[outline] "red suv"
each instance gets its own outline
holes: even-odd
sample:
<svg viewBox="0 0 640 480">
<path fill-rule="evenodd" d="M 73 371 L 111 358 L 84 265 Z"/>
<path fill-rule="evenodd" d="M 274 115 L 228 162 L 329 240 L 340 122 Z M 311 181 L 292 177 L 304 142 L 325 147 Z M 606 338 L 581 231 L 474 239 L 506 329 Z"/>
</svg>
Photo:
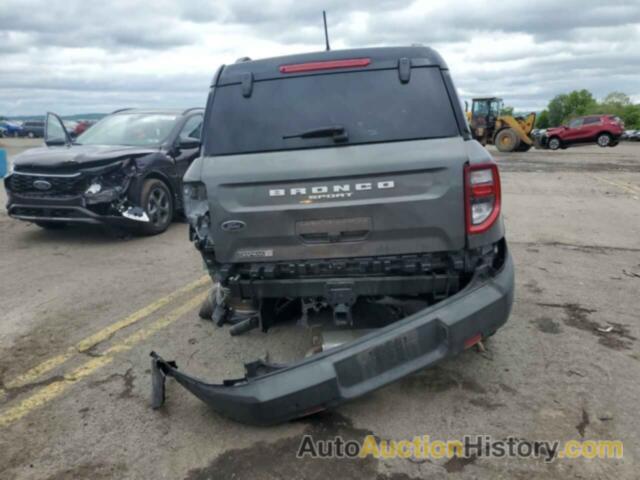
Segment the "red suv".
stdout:
<svg viewBox="0 0 640 480">
<path fill-rule="evenodd" d="M 563 125 L 559 127 L 549 128 L 546 132 L 546 144 L 550 149 L 555 150 L 559 148 L 566 148 L 570 145 L 574 144 L 595 142 L 602 147 L 613 146 L 617 145 L 620 137 L 624 130 L 624 124 L 620 118 L 612 115 L 590 115 L 592 116 L 579 117 L 570 121 L 568 126 Z"/>
</svg>

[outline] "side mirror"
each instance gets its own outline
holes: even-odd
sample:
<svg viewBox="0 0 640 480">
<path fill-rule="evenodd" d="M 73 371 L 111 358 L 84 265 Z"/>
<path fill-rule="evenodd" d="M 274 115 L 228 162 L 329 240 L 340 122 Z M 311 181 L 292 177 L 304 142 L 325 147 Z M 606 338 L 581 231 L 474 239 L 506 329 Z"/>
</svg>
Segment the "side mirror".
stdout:
<svg viewBox="0 0 640 480">
<path fill-rule="evenodd" d="M 72 143 L 71 138 L 59 116 L 54 113 L 48 112 L 46 116 L 44 136 L 46 146 L 58 146 L 69 145 Z"/>
<path fill-rule="evenodd" d="M 177 148 L 186 150 L 199 148 L 201 144 L 200 140 L 192 137 L 180 137 L 178 140 L 177 144 Z"/>
</svg>

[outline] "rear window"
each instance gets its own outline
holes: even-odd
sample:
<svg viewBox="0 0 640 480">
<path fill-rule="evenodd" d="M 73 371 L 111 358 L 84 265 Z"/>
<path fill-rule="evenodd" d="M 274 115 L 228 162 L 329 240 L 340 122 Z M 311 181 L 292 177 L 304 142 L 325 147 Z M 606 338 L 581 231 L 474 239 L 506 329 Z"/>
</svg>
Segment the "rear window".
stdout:
<svg viewBox="0 0 640 480">
<path fill-rule="evenodd" d="M 333 73 L 317 75 L 284 77 L 254 82 L 251 97 L 243 97 L 241 84 L 236 84 L 217 87 L 212 107 L 208 111 L 209 118 L 204 155 L 217 155 L 336 146 L 419 139 L 450 137 L 460 134 L 439 67 L 412 68 L 410 80 L 406 85 L 400 82 L 397 69 Z M 342 126 L 348 136 L 347 142 L 337 143 L 330 137 L 308 138 L 282 138 L 320 128 Z"/>
</svg>

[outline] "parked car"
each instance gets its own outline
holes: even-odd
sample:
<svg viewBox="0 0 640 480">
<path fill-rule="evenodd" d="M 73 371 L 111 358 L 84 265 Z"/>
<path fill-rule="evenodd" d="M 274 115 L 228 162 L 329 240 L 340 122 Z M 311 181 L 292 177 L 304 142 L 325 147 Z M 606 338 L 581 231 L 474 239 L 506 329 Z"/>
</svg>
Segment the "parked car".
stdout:
<svg viewBox="0 0 640 480">
<path fill-rule="evenodd" d="M 93 125 L 96 123 L 94 121 L 80 120 L 82 121 L 78 121 L 76 127 L 75 125 L 74 134 L 77 136 L 81 134 Z"/>
<path fill-rule="evenodd" d="M 632 141 L 640 141 L 640 130 L 635 130 L 632 135 L 631 135 L 629 139 Z"/>
<path fill-rule="evenodd" d="M 31 138 L 40 138 L 44 136 L 45 125 L 45 121 L 25 121 L 22 126 L 22 135 Z"/>
<path fill-rule="evenodd" d="M 514 292 L 514 275 L 501 214 L 501 191 L 498 167 L 487 150 L 472 137 L 448 69 L 440 55 L 426 46 L 332 51 L 247 61 L 221 67 L 215 75 L 205 113 L 202 155 L 189 167 L 184 180 L 185 210 L 190 226 L 190 236 L 218 285 L 216 294 L 200 313 L 220 324 L 230 322 L 232 335 L 297 317 L 302 325 L 326 325 L 319 342 L 323 352 L 286 366 L 257 361 L 246 364 L 247 377 L 214 385 L 194 378 L 154 352 L 152 363 L 154 407 L 163 404 L 165 376 L 170 376 L 221 413 L 242 422 L 265 424 L 281 422 L 338 405 L 463 351 L 491 335 L 508 320 Z"/>
<path fill-rule="evenodd" d="M 1 125 L 0 126 L 0 138 L 2 138 L 9 135 L 5 127 Z"/>
<path fill-rule="evenodd" d="M 7 205 L 9 216 L 34 223 L 44 228 L 54 228 L 75 223 L 105 224 L 133 228 L 144 234 L 156 234 L 166 231 L 176 212 L 182 210 L 182 178 L 189 165 L 198 154 L 200 145 L 200 128 L 203 116 L 202 109 L 174 110 L 142 110 L 127 109 L 112 113 L 72 142 L 58 115 L 47 113 L 45 142 L 48 146 L 29 150 L 15 157 L 13 174 L 4 179 L 9 201 Z"/>
<path fill-rule="evenodd" d="M 73 120 L 62 120 L 65 128 L 71 135 L 73 137 L 75 137 L 74 133 L 76 128 L 78 124 L 78 122 Z"/>
<path fill-rule="evenodd" d="M 556 127 L 547 129 L 545 136 L 546 138 L 546 145 L 550 150 L 555 150 L 577 144 L 596 143 L 602 147 L 613 147 L 617 145 L 624 130 L 624 124 L 620 118 L 612 115 L 590 115 L 592 116 L 579 117 L 571 120 L 567 126 Z"/>
<path fill-rule="evenodd" d="M 5 136 L 12 137 L 17 137 L 23 135 L 23 128 L 20 124 L 13 122 L 8 121 L 0 122 L 0 127 L 4 130 Z"/>
</svg>

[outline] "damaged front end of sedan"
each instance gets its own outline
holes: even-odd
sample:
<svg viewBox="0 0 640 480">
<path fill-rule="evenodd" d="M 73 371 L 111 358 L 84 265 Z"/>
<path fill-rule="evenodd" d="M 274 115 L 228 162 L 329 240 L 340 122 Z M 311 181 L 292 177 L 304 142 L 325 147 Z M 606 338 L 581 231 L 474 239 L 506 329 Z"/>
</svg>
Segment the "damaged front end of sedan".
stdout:
<svg viewBox="0 0 640 480">
<path fill-rule="evenodd" d="M 8 214 L 13 218 L 34 223 L 44 228 L 56 228 L 70 224 L 93 224 L 117 227 L 146 235 L 163 233 L 170 225 L 176 213 L 182 211 L 182 176 L 189 164 L 198 154 L 200 147 L 199 131 L 202 120 L 201 109 L 133 109 L 125 108 L 108 115 L 75 139 L 71 138 L 59 116 L 50 112 L 46 116 L 44 146 L 26 150 L 13 158 L 13 173 L 5 178 Z"/>
<path fill-rule="evenodd" d="M 136 156 L 128 155 L 124 158 L 101 158 L 79 164 L 72 162 L 61 165 L 32 165 L 24 161 L 17 163 L 11 175 L 5 178 L 5 187 L 8 195 L 7 208 L 9 216 L 22 220 L 32 222 L 45 226 L 57 224 L 87 223 L 126 227 L 149 222 L 149 218 L 143 208 L 136 201 L 144 172 L 137 164 Z"/>
</svg>

